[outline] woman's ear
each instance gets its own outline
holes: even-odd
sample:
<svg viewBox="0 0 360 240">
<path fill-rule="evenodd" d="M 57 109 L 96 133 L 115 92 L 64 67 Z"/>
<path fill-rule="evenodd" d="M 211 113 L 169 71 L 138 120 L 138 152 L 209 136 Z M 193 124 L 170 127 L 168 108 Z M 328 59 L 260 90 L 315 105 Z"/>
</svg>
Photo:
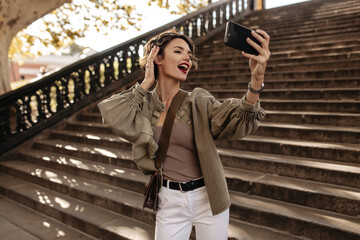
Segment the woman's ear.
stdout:
<svg viewBox="0 0 360 240">
<path fill-rule="evenodd" d="M 161 62 L 162 58 L 161 55 L 157 55 L 159 56 L 156 56 L 154 61 L 157 65 L 161 65 L 162 60 Z"/>
</svg>

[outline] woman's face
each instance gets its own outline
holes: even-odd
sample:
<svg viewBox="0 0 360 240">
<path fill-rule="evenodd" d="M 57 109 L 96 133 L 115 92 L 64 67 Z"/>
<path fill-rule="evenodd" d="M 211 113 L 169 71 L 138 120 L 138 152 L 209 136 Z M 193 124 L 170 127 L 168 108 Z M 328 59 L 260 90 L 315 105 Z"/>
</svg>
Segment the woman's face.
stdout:
<svg viewBox="0 0 360 240">
<path fill-rule="evenodd" d="M 158 61 L 155 61 L 158 67 L 159 71 L 159 77 L 170 78 L 181 81 L 185 81 L 188 74 L 192 66 L 192 60 L 191 62 L 192 53 L 188 44 L 184 40 L 179 38 L 175 38 L 168 43 L 165 47 L 163 54 L 159 56 Z"/>
</svg>

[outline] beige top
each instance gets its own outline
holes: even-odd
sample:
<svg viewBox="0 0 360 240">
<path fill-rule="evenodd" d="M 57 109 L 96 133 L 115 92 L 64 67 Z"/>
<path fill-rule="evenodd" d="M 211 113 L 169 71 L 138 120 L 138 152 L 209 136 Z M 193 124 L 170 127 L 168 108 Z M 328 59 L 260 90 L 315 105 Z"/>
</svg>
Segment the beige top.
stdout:
<svg viewBox="0 0 360 240">
<path fill-rule="evenodd" d="M 220 158 L 216 149 L 215 140 L 237 140 L 250 134 L 258 128 L 260 120 L 263 119 L 266 113 L 260 106 L 260 102 L 253 104 L 248 103 L 245 98 L 237 99 L 231 98 L 220 102 L 206 90 L 200 88 L 196 88 L 188 94 L 176 115 L 176 119 L 186 125 L 192 127 L 201 168 L 213 215 L 218 214 L 228 209 L 231 203 L 225 176 Z M 165 111 L 165 106 L 160 100 L 155 89 L 151 91 L 146 91 L 138 84 L 129 89 L 104 100 L 98 104 L 100 110 L 103 118 L 103 122 L 117 134 L 126 139 L 132 143 L 132 151 L 134 160 L 140 170 L 146 174 L 150 174 L 156 170 L 155 165 L 155 157 L 158 145 L 154 139 L 154 130 L 158 121 L 162 111 Z"/>
<path fill-rule="evenodd" d="M 202 176 L 202 174 L 196 149 L 194 136 L 191 128 L 186 126 L 179 121 L 175 121 L 172 130 L 170 138 L 166 157 L 164 161 L 163 168 L 163 175 L 165 179 L 173 180 L 175 181 L 182 182 L 191 180 L 196 179 Z M 154 138 L 158 144 L 162 127 L 163 126 L 156 126 L 154 134 Z"/>
</svg>

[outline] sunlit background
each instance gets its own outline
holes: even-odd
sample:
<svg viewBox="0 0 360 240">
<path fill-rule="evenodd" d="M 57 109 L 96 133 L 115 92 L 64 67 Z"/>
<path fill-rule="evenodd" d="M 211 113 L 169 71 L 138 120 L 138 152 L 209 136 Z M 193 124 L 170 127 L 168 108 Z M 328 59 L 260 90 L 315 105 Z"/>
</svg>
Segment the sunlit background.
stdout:
<svg viewBox="0 0 360 240">
<path fill-rule="evenodd" d="M 149 7 L 145 5 L 143 0 L 133 0 L 132 3 L 136 5 L 136 11 L 143 13 L 143 20 L 141 24 L 141 32 L 134 29 L 130 29 L 126 31 L 118 31 L 108 35 L 108 36 L 101 35 L 95 32 L 90 34 L 85 38 L 79 39 L 75 42 L 80 45 L 87 46 L 97 51 L 101 51 L 115 45 L 142 34 L 165 24 L 171 21 L 174 21 L 182 16 L 170 14 L 168 10 L 164 9 L 160 9 L 154 5 L 149 11 Z M 266 0 L 266 8 L 268 9 L 296 3 L 308 1 L 309 0 Z"/>
</svg>

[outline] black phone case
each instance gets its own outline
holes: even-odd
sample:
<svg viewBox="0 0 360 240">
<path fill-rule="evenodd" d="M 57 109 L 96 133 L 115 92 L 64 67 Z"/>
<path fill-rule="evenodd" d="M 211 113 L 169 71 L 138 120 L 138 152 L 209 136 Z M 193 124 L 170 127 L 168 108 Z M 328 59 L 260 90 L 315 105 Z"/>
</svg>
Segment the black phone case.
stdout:
<svg viewBox="0 0 360 240">
<path fill-rule="evenodd" d="M 247 38 L 248 37 L 261 46 L 260 42 L 251 35 L 251 29 L 250 29 L 238 24 L 231 21 L 228 21 L 226 27 L 225 35 L 224 40 L 225 45 L 245 52 L 250 54 L 257 55 L 258 55 L 258 53 L 252 46 L 248 44 L 246 40 Z"/>
</svg>

